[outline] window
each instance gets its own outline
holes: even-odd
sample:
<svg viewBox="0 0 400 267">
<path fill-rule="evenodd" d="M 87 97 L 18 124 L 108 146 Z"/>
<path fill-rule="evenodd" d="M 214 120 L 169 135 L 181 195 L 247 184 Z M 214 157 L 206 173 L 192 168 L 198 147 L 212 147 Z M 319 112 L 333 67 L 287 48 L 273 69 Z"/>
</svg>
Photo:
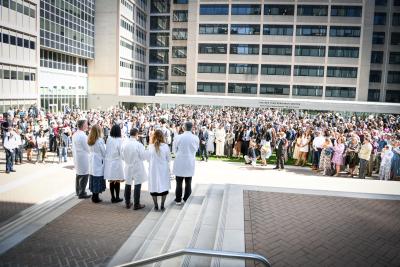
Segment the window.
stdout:
<svg viewBox="0 0 400 267">
<path fill-rule="evenodd" d="M 260 15 L 261 13 L 261 7 L 260 5 L 252 4 L 233 4 L 232 7 L 231 11 L 231 15 Z"/>
<path fill-rule="evenodd" d="M 181 47 L 173 46 L 172 49 L 172 58 L 186 58 L 187 56 L 187 47 Z"/>
<path fill-rule="evenodd" d="M 369 82 L 374 83 L 381 83 L 381 78 L 382 74 L 381 71 L 375 70 L 370 70 L 369 78 Z"/>
<path fill-rule="evenodd" d="M 10 70 L 8 70 L 4 69 L 3 72 L 3 79 L 10 79 Z M 28 72 L 28 77 L 30 77 L 29 73 Z"/>
<path fill-rule="evenodd" d="M 224 63 L 198 63 L 198 73 L 221 73 L 225 74 L 226 72 L 226 64 Z"/>
<path fill-rule="evenodd" d="M 400 103 L 400 91 L 391 90 L 387 90 L 386 93 L 386 97 L 385 102 Z"/>
<path fill-rule="evenodd" d="M 327 27 L 325 26 L 318 26 L 300 25 L 302 26 L 297 26 L 296 31 L 296 35 L 299 36 L 326 36 Z"/>
<path fill-rule="evenodd" d="M 186 10 L 174 10 L 173 13 L 173 21 L 176 22 L 187 22 L 188 20 L 188 11 Z"/>
<path fill-rule="evenodd" d="M 257 84 L 253 84 L 237 83 L 229 83 L 228 86 L 228 93 L 239 94 L 257 94 Z"/>
<path fill-rule="evenodd" d="M 30 47 L 29 44 L 29 40 L 27 39 L 23 39 L 23 47 L 25 48 L 29 48 Z"/>
<path fill-rule="evenodd" d="M 150 33 L 150 46 L 159 47 L 169 47 L 169 33 L 163 33 L 159 32 L 161 33 Z"/>
<path fill-rule="evenodd" d="M 227 45 L 225 44 L 199 44 L 199 54 L 226 54 L 227 52 Z"/>
<path fill-rule="evenodd" d="M 232 74 L 242 74 L 253 75 L 257 75 L 258 73 L 258 65 L 256 64 L 229 64 L 229 73 Z"/>
<path fill-rule="evenodd" d="M 400 13 L 393 13 L 392 24 L 392 26 L 400 26 Z"/>
<path fill-rule="evenodd" d="M 10 44 L 12 45 L 16 45 L 16 37 L 12 35 L 10 35 Z"/>
<path fill-rule="evenodd" d="M 324 67 L 322 66 L 295 66 L 294 69 L 294 76 L 308 76 L 319 77 L 323 77 L 324 75 Z"/>
<path fill-rule="evenodd" d="M 327 77 L 349 78 L 357 78 L 357 68 L 347 67 L 329 67 L 328 65 L 327 73 Z"/>
<path fill-rule="evenodd" d="M 400 32 L 392 32 L 391 35 L 391 45 L 400 45 Z"/>
<path fill-rule="evenodd" d="M 359 48 L 357 47 L 329 47 L 328 56 L 331 57 L 339 57 L 354 58 L 358 58 L 359 56 Z"/>
<path fill-rule="evenodd" d="M 259 53 L 259 45 L 253 44 L 231 44 L 230 47 L 230 54 L 234 54 L 249 55 L 258 55 Z"/>
<path fill-rule="evenodd" d="M 374 102 L 378 102 L 380 98 L 380 90 L 378 89 L 369 89 L 368 92 L 368 99 L 366 100 Z"/>
<path fill-rule="evenodd" d="M 2 42 L 6 44 L 10 43 L 9 42 L 9 35 L 4 33 L 2 35 Z"/>
<path fill-rule="evenodd" d="M 17 71 L 12 70 L 11 73 L 11 78 L 12 80 L 16 80 L 17 78 Z"/>
<path fill-rule="evenodd" d="M 387 0 L 375 0 L 375 6 L 386 6 L 387 4 Z"/>
<path fill-rule="evenodd" d="M 293 34 L 293 26 L 291 25 L 264 25 L 263 28 L 263 34 L 266 35 L 277 35 L 292 36 Z"/>
<path fill-rule="evenodd" d="M 170 26 L 170 20 L 169 16 L 151 16 L 150 19 L 150 30 L 169 30 Z"/>
<path fill-rule="evenodd" d="M 238 24 L 232 24 L 230 33 L 232 34 L 239 35 L 259 35 L 260 33 L 260 25 L 256 25 Z"/>
<path fill-rule="evenodd" d="M 330 97 L 347 98 L 355 98 L 356 92 L 356 88 L 352 87 L 333 87 L 328 86 L 326 89 L 325 93 L 326 97 Z"/>
<path fill-rule="evenodd" d="M 265 55 L 276 55 L 287 56 L 291 56 L 292 54 L 292 46 L 288 45 L 262 45 L 262 54 Z"/>
<path fill-rule="evenodd" d="M 374 25 L 386 25 L 386 13 L 380 13 L 376 12 L 374 15 Z"/>
<path fill-rule="evenodd" d="M 400 52 L 390 52 L 389 60 L 389 64 L 400 64 Z"/>
<path fill-rule="evenodd" d="M 371 54 L 371 63 L 376 64 L 382 64 L 383 62 L 383 51 L 372 51 Z"/>
<path fill-rule="evenodd" d="M 177 28 L 173 29 L 172 34 L 172 40 L 187 40 L 187 29 L 175 29 Z"/>
<path fill-rule="evenodd" d="M 360 37 L 360 33 L 361 33 L 360 27 L 356 27 L 340 26 L 331 26 L 330 29 L 330 36 L 333 37 Z"/>
<path fill-rule="evenodd" d="M 290 76 L 291 74 L 291 66 L 289 65 L 269 65 L 265 64 L 267 65 L 261 65 L 261 74 L 264 75 L 281 75 Z"/>
<path fill-rule="evenodd" d="M 188 0 L 174 0 L 174 4 L 188 4 Z"/>
<path fill-rule="evenodd" d="M 362 7 L 360 6 L 332 6 L 331 9 L 331 16 L 351 17 L 361 17 L 362 15 Z"/>
<path fill-rule="evenodd" d="M 260 87 L 260 94 L 277 95 L 289 95 L 290 93 L 290 86 L 288 85 L 269 84 L 268 84 L 261 84 Z"/>
<path fill-rule="evenodd" d="M 202 82 L 198 82 L 197 85 L 197 92 L 214 93 L 225 93 L 225 83 L 216 83 Z"/>
<path fill-rule="evenodd" d="M 23 39 L 21 37 L 17 37 L 17 46 L 22 47 L 23 47 Z"/>
<path fill-rule="evenodd" d="M 186 65 L 182 64 L 172 64 L 171 67 L 171 75 L 174 76 L 186 76 Z"/>
<path fill-rule="evenodd" d="M 228 34 L 228 25 L 226 24 L 200 24 L 199 27 L 199 34 Z"/>
<path fill-rule="evenodd" d="M 178 82 L 172 82 L 171 85 L 171 94 L 185 94 L 186 92 L 186 83 Z"/>
<path fill-rule="evenodd" d="M 271 4 L 267 4 L 265 5 L 264 6 L 264 15 L 286 15 L 293 16 L 294 14 L 294 5 L 279 5 Z"/>
<path fill-rule="evenodd" d="M 229 5 L 225 4 L 201 4 L 200 7 L 200 15 L 228 15 L 229 13 Z"/>
<path fill-rule="evenodd" d="M 393 6 L 400 6 L 400 0 L 393 0 Z"/>
<path fill-rule="evenodd" d="M 325 46 L 296 46 L 295 49 L 295 55 L 298 56 L 307 56 L 320 57 L 324 57 L 325 55 Z"/>
<path fill-rule="evenodd" d="M 152 13 L 169 13 L 170 11 L 170 1 L 160 0 L 151 0 L 150 11 Z"/>
<path fill-rule="evenodd" d="M 387 83 L 389 83 L 400 84 L 400 71 L 389 71 L 388 74 L 387 79 Z"/>
<path fill-rule="evenodd" d="M 30 49 L 33 49 L 34 51 L 35 47 L 35 42 L 34 41 L 30 41 Z"/>
<path fill-rule="evenodd" d="M 168 80 L 168 66 L 149 66 L 149 79 L 152 80 Z"/>
<path fill-rule="evenodd" d="M 297 15 L 302 16 L 327 16 L 328 14 L 328 7 L 325 5 L 298 5 L 297 8 Z"/>
<path fill-rule="evenodd" d="M 150 49 L 149 52 L 149 62 L 152 63 L 164 64 L 168 64 L 169 58 L 169 50 L 162 50 Z"/>
<path fill-rule="evenodd" d="M 292 94 L 296 96 L 322 96 L 323 89 L 322 86 L 301 85 L 293 85 L 293 92 Z"/>
<path fill-rule="evenodd" d="M 375 44 L 384 44 L 385 38 L 385 32 L 373 32 L 373 36 L 372 43 Z"/>
</svg>

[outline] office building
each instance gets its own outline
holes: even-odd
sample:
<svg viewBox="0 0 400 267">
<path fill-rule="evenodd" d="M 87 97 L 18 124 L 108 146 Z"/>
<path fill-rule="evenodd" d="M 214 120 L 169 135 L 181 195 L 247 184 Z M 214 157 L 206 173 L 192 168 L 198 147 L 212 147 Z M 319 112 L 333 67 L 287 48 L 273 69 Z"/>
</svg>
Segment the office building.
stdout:
<svg viewBox="0 0 400 267">
<path fill-rule="evenodd" d="M 64 111 L 66 106 L 71 108 L 78 107 L 82 109 L 87 109 L 88 89 L 88 62 L 94 58 L 94 40 L 95 0 L 54 0 L 48 1 L 40 0 L 40 64 L 39 79 L 40 101 L 41 106 L 53 112 Z"/>
<path fill-rule="evenodd" d="M 37 65 L 39 52 L 38 40 L 39 24 L 38 13 L 39 1 L 33 0 L 28 1 L 22 0 L 4 0 L 0 2 L 0 69 L 0 112 L 5 112 L 11 107 L 24 107 L 29 108 L 30 105 L 37 103 L 38 97 L 37 75 L 38 71 Z"/>
<path fill-rule="evenodd" d="M 144 95 L 148 94 L 146 86 L 147 75 L 148 33 L 148 4 L 147 0 L 116 0 L 112 1 L 106 0 L 96 0 L 95 41 L 95 60 L 89 62 L 88 66 L 89 72 L 89 105 L 92 107 L 107 107 L 110 100 L 110 96 L 117 95 Z"/>
</svg>

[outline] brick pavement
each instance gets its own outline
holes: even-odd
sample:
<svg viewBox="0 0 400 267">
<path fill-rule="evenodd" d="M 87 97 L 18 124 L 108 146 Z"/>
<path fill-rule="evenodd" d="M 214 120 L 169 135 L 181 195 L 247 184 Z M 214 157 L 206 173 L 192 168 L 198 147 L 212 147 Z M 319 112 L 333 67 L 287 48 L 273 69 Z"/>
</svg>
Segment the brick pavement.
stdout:
<svg viewBox="0 0 400 267">
<path fill-rule="evenodd" d="M 4 201 L 0 201 L 0 225 L 9 219 L 13 216 L 17 214 L 23 210 L 32 206 L 34 204 L 30 203 L 10 202 Z"/>
<path fill-rule="evenodd" d="M 141 202 L 146 204 L 146 208 L 138 211 L 126 210 L 122 203 L 116 204 L 110 204 L 109 192 L 101 194 L 104 202 L 100 204 L 94 204 L 89 200 L 84 200 L 25 240 L 21 243 L 0 256 L 0 266 L 105 266 L 134 230 L 141 222 L 150 210 L 152 206 L 152 202 L 148 192 L 142 192 Z"/>
<path fill-rule="evenodd" d="M 266 255 L 273 266 L 400 266 L 400 201 L 379 200 L 295 194 L 252 191 L 244 191 L 245 231 L 246 251 Z M 254 266 L 254 262 L 248 261 L 246 267 Z"/>
</svg>

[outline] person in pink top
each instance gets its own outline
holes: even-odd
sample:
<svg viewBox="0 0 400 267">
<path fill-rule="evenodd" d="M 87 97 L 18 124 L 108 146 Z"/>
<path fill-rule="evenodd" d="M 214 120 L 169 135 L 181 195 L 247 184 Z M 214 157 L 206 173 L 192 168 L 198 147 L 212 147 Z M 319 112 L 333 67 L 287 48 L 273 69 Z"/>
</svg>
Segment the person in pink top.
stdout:
<svg viewBox="0 0 400 267">
<path fill-rule="evenodd" d="M 332 163 L 334 163 L 335 164 L 336 172 L 335 176 L 339 176 L 340 170 L 344 160 L 343 159 L 343 155 L 345 148 L 344 141 L 343 137 L 339 137 L 334 147 L 333 148 L 334 151 L 332 159 Z"/>
</svg>

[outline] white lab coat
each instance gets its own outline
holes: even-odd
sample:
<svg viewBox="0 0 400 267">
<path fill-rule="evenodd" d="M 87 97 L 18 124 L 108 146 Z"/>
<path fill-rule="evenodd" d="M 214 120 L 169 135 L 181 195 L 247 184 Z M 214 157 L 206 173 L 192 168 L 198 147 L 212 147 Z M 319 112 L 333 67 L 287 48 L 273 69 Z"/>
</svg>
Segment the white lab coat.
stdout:
<svg viewBox="0 0 400 267">
<path fill-rule="evenodd" d="M 195 155 L 199 147 L 199 138 L 195 135 L 188 131 L 185 131 L 184 133 L 175 137 L 173 147 L 174 154 L 176 155 L 173 167 L 173 172 L 175 176 L 184 177 L 193 177 L 195 170 Z"/>
<path fill-rule="evenodd" d="M 167 144 L 163 143 L 160 147 L 160 151 L 157 153 L 153 144 L 151 144 L 146 152 L 146 158 L 149 162 L 149 171 L 148 190 L 151 194 L 152 192 L 161 193 L 167 191 L 169 191 L 170 187 L 170 168 L 169 164 L 171 159 L 170 154 L 170 150 Z"/>
<path fill-rule="evenodd" d="M 86 134 L 82 131 L 81 130 L 77 130 L 72 137 L 72 150 L 76 172 L 77 175 L 88 175 L 89 173 L 89 147 L 87 143 L 87 138 Z"/>
<path fill-rule="evenodd" d="M 115 138 L 110 136 L 107 138 L 106 149 L 105 159 L 104 166 L 104 179 L 109 180 L 124 180 L 124 176 L 122 156 L 121 150 L 122 148 L 122 138 Z"/>
<path fill-rule="evenodd" d="M 217 129 L 215 134 L 216 148 L 216 155 L 219 156 L 224 156 L 224 149 L 226 133 L 224 128 L 220 129 Z"/>
<path fill-rule="evenodd" d="M 125 164 L 124 171 L 124 177 L 127 185 L 132 185 L 132 181 L 134 178 L 134 184 L 141 184 L 147 180 L 147 173 L 145 169 L 143 161 L 146 159 L 145 154 L 145 150 L 144 146 L 133 137 L 131 137 L 125 141 L 122 146 L 122 158 Z"/>
<path fill-rule="evenodd" d="M 102 138 L 98 138 L 93 146 L 89 146 L 89 174 L 93 176 L 104 176 L 104 162 L 106 149 L 104 141 Z"/>
<path fill-rule="evenodd" d="M 15 136 L 8 132 L 5 137 L 4 139 L 4 143 L 3 144 L 5 149 L 10 150 L 10 151 L 15 149 L 17 146 L 17 142 Z"/>
</svg>

